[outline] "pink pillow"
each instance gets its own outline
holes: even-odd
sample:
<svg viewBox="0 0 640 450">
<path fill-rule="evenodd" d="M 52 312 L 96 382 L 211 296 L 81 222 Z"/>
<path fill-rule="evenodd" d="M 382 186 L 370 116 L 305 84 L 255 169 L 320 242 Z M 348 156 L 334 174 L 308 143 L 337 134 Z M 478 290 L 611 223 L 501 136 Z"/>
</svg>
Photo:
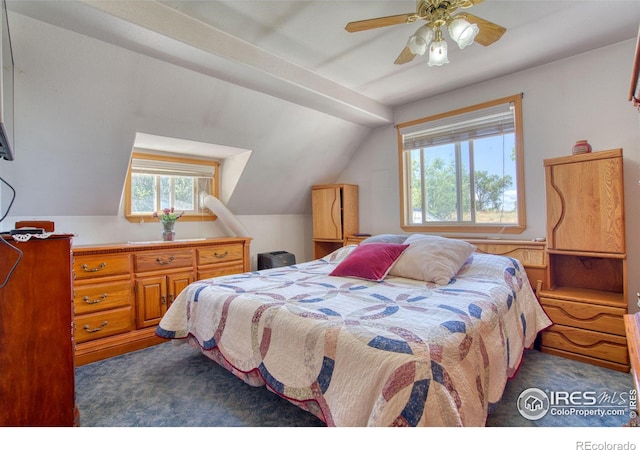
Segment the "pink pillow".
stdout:
<svg viewBox="0 0 640 450">
<path fill-rule="evenodd" d="M 375 281 L 379 281 L 383 280 L 395 262 L 409 245 L 405 244 L 373 243 L 362 244 L 355 248 L 330 274 L 331 276 L 352 277 Z"/>
</svg>

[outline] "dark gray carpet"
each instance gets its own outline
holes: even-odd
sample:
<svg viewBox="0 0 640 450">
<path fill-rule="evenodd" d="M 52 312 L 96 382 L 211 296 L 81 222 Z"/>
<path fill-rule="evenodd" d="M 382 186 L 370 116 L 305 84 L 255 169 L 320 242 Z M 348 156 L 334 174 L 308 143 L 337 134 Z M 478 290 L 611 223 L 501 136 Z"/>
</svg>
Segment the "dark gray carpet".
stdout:
<svg viewBox="0 0 640 450">
<path fill-rule="evenodd" d="M 76 394 L 81 426 L 86 427 L 319 427 L 324 425 L 320 420 L 267 390 L 249 386 L 187 345 L 176 346 L 167 343 L 106 360 L 78 367 L 76 371 Z M 492 408 L 487 425 L 491 427 L 619 427 L 629 422 L 628 394 L 633 385 L 631 375 L 569 360 L 532 350 L 526 352 L 524 361 L 517 375 L 508 383 L 502 400 Z M 517 408 L 517 398 L 527 388 L 537 388 L 543 391 L 593 391 L 614 395 L 608 400 L 607 407 L 615 400 L 627 399 L 625 415 L 599 417 L 578 415 L 554 416 L 548 414 L 540 420 L 532 421 L 521 416 Z"/>
</svg>

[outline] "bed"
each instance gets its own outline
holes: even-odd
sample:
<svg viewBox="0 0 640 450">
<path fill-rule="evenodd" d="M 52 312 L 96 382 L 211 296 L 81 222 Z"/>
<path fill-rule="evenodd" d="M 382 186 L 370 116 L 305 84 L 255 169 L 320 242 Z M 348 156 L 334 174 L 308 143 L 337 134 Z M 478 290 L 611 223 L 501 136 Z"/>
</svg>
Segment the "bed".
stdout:
<svg viewBox="0 0 640 450">
<path fill-rule="evenodd" d="M 508 379 L 516 374 L 525 348 L 531 347 L 538 332 L 551 324 L 538 302 L 520 262 L 513 258 L 475 252 L 474 245 L 453 239 L 413 235 L 394 242 L 374 237 L 358 246 L 346 246 L 325 257 L 301 264 L 197 281 L 182 290 L 157 327 L 156 335 L 179 342 L 187 342 L 246 382 L 255 386 L 263 386 L 322 419 L 329 426 L 484 426 L 492 405 L 500 400 Z"/>
</svg>

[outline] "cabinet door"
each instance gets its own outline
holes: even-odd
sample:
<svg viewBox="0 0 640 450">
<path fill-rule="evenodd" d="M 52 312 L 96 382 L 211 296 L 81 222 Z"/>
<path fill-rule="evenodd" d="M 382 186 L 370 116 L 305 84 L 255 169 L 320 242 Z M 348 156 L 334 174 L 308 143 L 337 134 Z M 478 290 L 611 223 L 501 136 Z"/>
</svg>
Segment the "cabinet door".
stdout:
<svg viewBox="0 0 640 450">
<path fill-rule="evenodd" d="M 194 281 L 194 277 L 192 273 L 186 273 L 182 274 L 174 274 L 168 276 L 168 303 L 167 307 L 170 307 L 173 302 L 180 292 L 190 284 Z"/>
<path fill-rule="evenodd" d="M 163 275 L 140 278 L 136 280 L 136 311 L 137 329 L 158 325 L 167 308 L 167 277 Z"/>
<path fill-rule="evenodd" d="M 312 189 L 313 239 L 339 240 L 343 239 L 341 209 L 342 211 L 341 198 L 341 189 L 338 187 L 329 187 L 318 189 Z"/>
<path fill-rule="evenodd" d="M 548 244 L 550 249 L 608 253 L 625 253 L 622 158 L 612 158 L 589 160 L 546 166 L 547 198 Z"/>
</svg>

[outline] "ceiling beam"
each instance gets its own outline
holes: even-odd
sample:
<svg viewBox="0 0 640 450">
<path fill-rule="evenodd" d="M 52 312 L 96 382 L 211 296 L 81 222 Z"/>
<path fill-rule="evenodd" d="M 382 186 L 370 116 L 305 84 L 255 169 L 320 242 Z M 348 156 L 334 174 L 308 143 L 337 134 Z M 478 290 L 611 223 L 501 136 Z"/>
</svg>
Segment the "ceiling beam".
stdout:
<svg viewBox="0 0 640 450">
<path fill-rule="evenodd" d="M 155 1 L 130 2 L 98 0 L 82 0 L 88 5 L 103 13 L 124 21 L 142 30 L 127 32 L 127 39 L 137 39 L 136 34 L 154 33 L 160 36 L 142 38 L 157 44 L 167 40 L 175 41 L 173 45 L 165 45 L 161 51 L 157 46 L 153 51 L 153 57 L 163 57 L 172 63 L 177 59 L 185 63 L 185 47 L 196 49 L 186 66 L 207 74 L 223 78 L 246 87 L 347 120 L 367 126 L 375 126 L 392 123 L 393 115 L 391 108 L 299 65 L 287 60 L 162 4 Z"/>
</svg>

